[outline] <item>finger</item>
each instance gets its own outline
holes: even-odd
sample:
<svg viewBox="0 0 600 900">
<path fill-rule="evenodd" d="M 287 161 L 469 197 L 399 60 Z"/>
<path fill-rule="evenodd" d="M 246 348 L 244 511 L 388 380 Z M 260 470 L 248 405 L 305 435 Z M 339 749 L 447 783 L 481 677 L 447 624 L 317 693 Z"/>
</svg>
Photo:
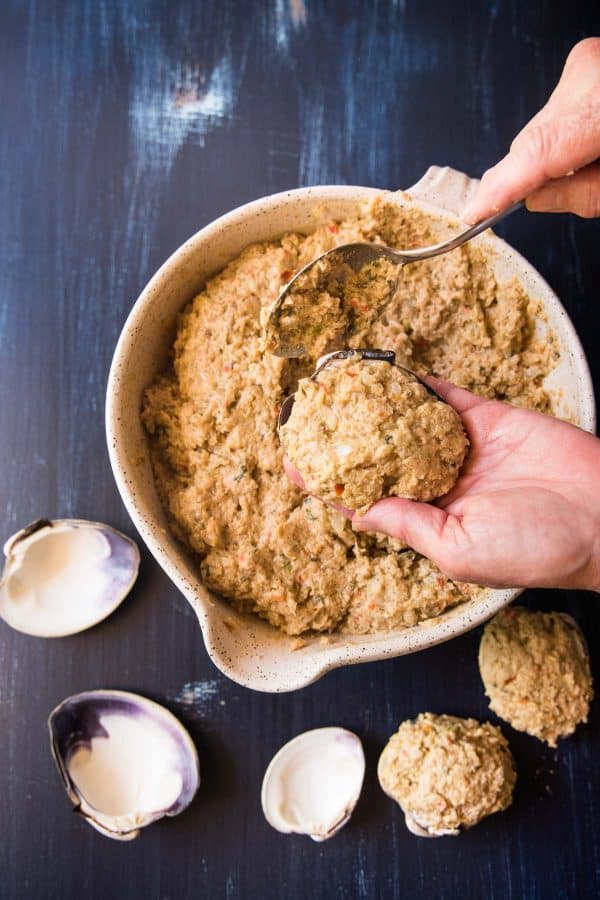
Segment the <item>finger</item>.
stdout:
<svg viewBox="0 0 600 900">
<path fill-rule="evenodd" d="M 495 166 L 485 173 L 473 202 L 463 212 L 462 216 L 465 222 L 475 222 L 524 198 L 551 179 L 560 178 L 593 162 L 600 154 L 600 103 L 585 104 L 574 112 L 540 122 L 532 127 L 524 129 L 515 139 L 508 154 Z"/>
<path fill-rule="evenodd" d="M 575 45 L 566 60 L 560 80 L 546 104 L 525 126 L 512 143 L 509 154 L 499 163 L 485 173 L 474 198 L 463 211 L 462 218 L 466 223 L 474 223 L 526 197 L 549 179 L 562 177 L 587 165 L 600 155 L 600 106 L 599 102 L 600 38 L 588 38 Z"/>
<path fill-rule="evenodd" d="M 450 405 L 461 415 L 473 408 L 489 401 L 453 384 L 442 380 L 430 375 L 424 375 L 421 379 L 425 382 L 446 402 Z"/>
<path fill-rule="evenodd" d="M 298 471 L 286 457 L 284 457 L 283 464 L 284 464 L 284 468 L 289 479 L 298 487 L 303 490 L 307 490 L 306 489 L 304 481 L 302 477 Z"/>
<path fill-rule="evenodd" d="M 292 464 L 287 457 L 284 457 L 283 464 L 288 478 L 298 487 L 302 490 L 306 490 L 305 482 L 297 469 Z M 342 505 L 328 502 L 325 504 L 334 511 L 342 515 L 349 519 L 352 519 L 354 515 L 354 511 Z"/>
<path fill-rule="evenodd" d="M 578 42 L 571 50 L 566 60 L 560 80 L 552 95 L 550 100 L 571 98 L 586 95 L 596 89 L 600 80 L 600 37 L 589 37 Z"/>
<path fill-rule="evenodd" d="M 572 176 L 553 180 L 532 193 L 527 199 L 526 203 L 528 210 L 536 212 L 571 212 L 584 218 L 592 218 L 600 216 L 600 162 L 595 162 L 579 171 Z"/>
<path fill-rule="evenodd" d="M 559 81 L 553 91 L 544 107 L 531 119 L 525 127 L 529 127 L 539 121 L 570 109 L 580 100 L 587 99 L 597 91 L 600 80 L 600 38 L 587 38 L 577 43 L 571 50 L 565 62 Z"/>
<path fill-rule="evenodd" d="M 349 508 L 342 505 L 333 503 L 328 501 L 324 501 L 329 508 L 348 519 L 353 519 L 355 515 L 355 511 Z"/>
<path fill-rule="evenodd" d="M 354 531 L 373 531 L 385 534 L 402 540 L 419 553 L 436 562 L 440 562 L 446 557 L 447 527 L 450 516 L 445 511 L 429 504 L 393 497 L 382 500 L 373 505 L 363 517 L 355 516 L 351 523 Z"/>
</svg>

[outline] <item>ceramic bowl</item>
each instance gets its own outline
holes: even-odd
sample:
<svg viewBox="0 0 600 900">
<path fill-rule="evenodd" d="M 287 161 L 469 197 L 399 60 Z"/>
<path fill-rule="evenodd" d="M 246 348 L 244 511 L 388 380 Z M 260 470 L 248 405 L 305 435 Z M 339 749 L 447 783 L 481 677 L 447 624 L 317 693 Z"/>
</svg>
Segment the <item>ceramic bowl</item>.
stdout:
<svg viewBox="0 0 600 900">
<path fill-rule="evenodd" d="M 292 640 L 256 617 L 237 613 L 228 603 L 210 594 L 200 579 L 197 563 L 171 533 L 153 482 L 146 437 L 139 420 L 143 391 L 166 366 L 178 314 L 205 282 L 251 243 L 274 239 L 287 230 L 308 233 L 324 222 L 354 214 L 359 203 L 384 192 L 365 187 L 320 186 L 281 193 L 244 205 L 203 228 L 171 255 L 143 290 L 125 324 L 113 358 L 107 390 L 106 425 L 110 458 L 121 497 L 138 531 L 160 565 L 191 604 L 197 616 L 209 656 L 225 675 L 244 686 L 263 691 L 290 691 L 309 684 L 332 668 L 411 653 L 457 636 L 483 622 L 518 594 L 517 590 L 492 590 L 435 618 L 405 630 L 361 636 L 333 635 L 329 644 L 311 637 L 304 648 L 291 652 Z M 516 275 L 531 295 L 543 302 L 549 325 L 559 337 L 562 358 L 547 380 L 547 386 L 559 391 L 558 413 L 593 431 L 595 422 L 593 390 L 585 356 L 572 325 L 555 294 L 530 264 L 490 231 L 477 239 L 486 249 L 500 281 Z M 430 214 L 440 228 L 461 227 L 456 215 L 477 183 L 461 173 L 433 166 L 412 189 L 386 194 L 387 198 L 403 207 L 412 205 Z"/>
</svg>

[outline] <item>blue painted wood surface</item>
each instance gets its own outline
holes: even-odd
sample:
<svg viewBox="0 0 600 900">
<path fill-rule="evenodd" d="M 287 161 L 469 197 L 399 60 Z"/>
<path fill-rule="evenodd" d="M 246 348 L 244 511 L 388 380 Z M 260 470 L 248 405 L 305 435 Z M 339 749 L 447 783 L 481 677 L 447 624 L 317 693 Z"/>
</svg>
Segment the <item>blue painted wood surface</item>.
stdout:
<svg viewBox="0 0 600 900">
<path fill-rule="evenodd" d="M 111 477 L 104 440 L 103 409 L 107 372 L 116 339 L 133 301 L 156 268 L 186 237 L 218 215 L 252 198 L 298 185 L 335 182 L 394 187 L 412 184 L 430 163 L 449 164 L 477 175 L 494 162 L 553 87 L 570 45 L 599 27 L 598 6 L 583 0 L 511 2 L 327 2 L 323 0 L 205 0 L 201 2 L 110 0 L 3 0 L 0 13 L 0 502 L 4 536 L 38 516 L 77 516 L 103 520 L 134 534 Z M 424 710 L 489 717 L 476 666 L 478 632 L 412 657 L 341 670 L 293 696 L 269 696 L 249 692 L 222 678 L 208 659 L 192 612 L 146 552 L 140 580 L 117 614 L 87 634 L 51 642 L 29 638 L 0 625 L 0 898 L 80 898 L 361 898 L 589 898 L 600 895 L 600 716 L 596 702 L 590 724 L 554 751 L 505 727 L 518 763 L 519 780 L 512 808 L 457 839 L 422 841 L 407 834 L 399 809 L 378 789 L 374 767 L 383 744 L 401 720 Z M 75 691 L 104 686 L 137 690 L 165 702 L 189 727 L 200 749 L 204 782 L 193 806 L 177 819 L 153 826 L 134 844 L 120 845 L 102 838 L 72 815 L 49 754 L 45 717 L 55 704 Z M 278 834 L 261 818 L 258 788 L 272 752 L 298 731 L 334 722 L 354 729 L 363 737 L 369 762 L 365 789 L 351 824 L 328 844 Z M 599 224 L 566 217 L 522 215 L 507 221 L 503 234 L 534 263 L 557 291 L 577 326 L 598 384 Z M 596 676 L 600 660 L 599 598 L 585 594 L 529 590 L 524 601 L 537 608 L 568 609 L 580 620 L 590 642 Z"/>
</svg>

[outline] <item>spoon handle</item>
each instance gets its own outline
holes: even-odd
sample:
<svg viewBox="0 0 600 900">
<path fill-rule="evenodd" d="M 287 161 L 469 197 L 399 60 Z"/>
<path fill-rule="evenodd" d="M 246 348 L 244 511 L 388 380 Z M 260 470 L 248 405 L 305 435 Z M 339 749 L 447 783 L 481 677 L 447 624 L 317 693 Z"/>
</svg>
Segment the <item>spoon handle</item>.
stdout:
<svg viewBox="0 0 600 900">
<path fill-rule="evenodd" d="M 487 229 L 492 227 L 504 218 L 518 209 L 524 206 L 523 201 L 518 201 L 502 211 L 490 216 L 456 236 L 440 243 L 417 249 L 397 251 L 401 261 L 415 261 L 439 255 L 454 249 L 460 246 Z"/>
</svg>

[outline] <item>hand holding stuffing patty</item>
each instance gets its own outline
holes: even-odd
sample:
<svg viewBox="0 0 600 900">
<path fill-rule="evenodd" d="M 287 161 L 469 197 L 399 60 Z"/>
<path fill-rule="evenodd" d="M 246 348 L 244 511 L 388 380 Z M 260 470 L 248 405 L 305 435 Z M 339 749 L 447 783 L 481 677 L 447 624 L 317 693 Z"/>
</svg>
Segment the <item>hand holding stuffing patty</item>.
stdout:
<svg viewBox="0 0 600 900">
<path fill-rule="evenodd" d="M 462 474 L 450 493 L 433 505 L 395 498 L 378 501 L 362 519 L 353 518 L 353 529 L 382 532 L 404 540 L 409 546 L 433 560 L 443 572 L 455 579 L 495 586 L 567 587 L 600 590 L 600 440 L 574 426 L 543 414 L 484 399 L 462 389 L 430 377 L 428 382 L 458 411 L 472 446 Z"/>
<path fill-rule="evenodd" d="M 559 83 L 545 105 L 525 126 L 512 142 L 509 152 L 502 160 L 485 173 L 474 199 L 462 213 L 464 222 L 475 223 L 525 197 L 528 210 L 548 212 L 571 212 L 586 218 L 600 216 L 600 38 L 587 38 L 573 47 L 566 61 Z"/>
<path fill-rule="evenodd" d="M 355 530 L 383 533 L 398 538 L 436 563 L 443 573 L 454 579 L 497 587 L 506 586 L 570 587 L 600 590 L 600 440 L 572 425 L 543 414 L 480 398 L 465 390 L 430 377 L 426 380 L 459 414 L 470 441 L 470 453 L 455 487 L 434 505 L 395 497 L 385 498 L 374 504 L 363 517 L 353 516 L 352 525 Z M 298 485 L 303 483 L 287 463 L 288 474 Z"/>
<path fill-rule="evenodd" d="M 362 514 L 383 496 L 397 496 L 429 502 L 448 493 L 455 483 L 467 452 L 468 444 L 459 416 L 451 406 L 443 402 L 410 371 L 385 361 L 361 359 L 358 352 L 347 358 L 331 360 L 310 378 L 300 379 L 289 415 L 279 429 L 279 436 L 287 458 L 298 470 L 309 493 L 331 504 L 340 504 Z"/>
</svg>

